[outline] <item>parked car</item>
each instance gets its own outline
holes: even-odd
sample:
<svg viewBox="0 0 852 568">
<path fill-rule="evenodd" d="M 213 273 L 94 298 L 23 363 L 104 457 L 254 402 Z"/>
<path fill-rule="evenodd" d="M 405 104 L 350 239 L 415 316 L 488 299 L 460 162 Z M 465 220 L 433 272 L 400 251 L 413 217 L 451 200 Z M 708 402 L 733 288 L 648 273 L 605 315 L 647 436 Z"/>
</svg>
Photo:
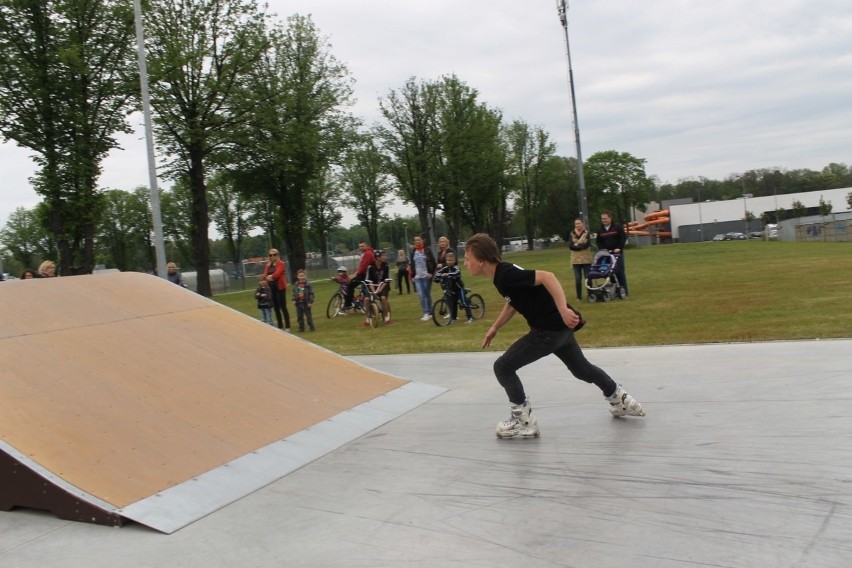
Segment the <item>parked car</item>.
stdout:
<svg viewBox="0 0 852 568">
<path fill-rule="evenodd" d="M 749 239 L 763 239 L 764 235 L 765 234 L 761 231 L 753 231 L 748 234 Z"/>
<path fill-rule="evenodd" d="M 716 234 L 713 238 L 712 240 L 715 241 L 722 241 L 726 240 L 725 238 L 725 234 Z"/>
<path fill-rule="evenodd" d="M 745 234 L 740 232 L 729 232 L 725 234 L 725 239 L 723 240 L 746 240 L 747 238 Z"/>
</svg>

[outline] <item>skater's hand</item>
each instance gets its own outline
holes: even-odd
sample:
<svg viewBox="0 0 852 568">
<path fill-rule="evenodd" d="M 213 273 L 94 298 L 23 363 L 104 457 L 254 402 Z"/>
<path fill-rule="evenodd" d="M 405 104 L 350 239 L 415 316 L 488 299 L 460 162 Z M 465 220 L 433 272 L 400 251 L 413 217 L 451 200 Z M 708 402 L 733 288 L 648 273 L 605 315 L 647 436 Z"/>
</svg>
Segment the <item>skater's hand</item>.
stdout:
<svg viewBox="0 0 852 568">
<path fill-rule="evenodd" d="M 577 313 L 573 310 L 566 307 L 564 311 L 560 310 L 563 321 L 568 328 L 573 329 L 579 324 L 580 318 Z"/>
<path fill-rule="evenodd" d="M 492 327 L 486 332 L 482 345 L 482 350 L 490 346 L 492 339 L 497 335 L 497 330 Z"/>
</svg>

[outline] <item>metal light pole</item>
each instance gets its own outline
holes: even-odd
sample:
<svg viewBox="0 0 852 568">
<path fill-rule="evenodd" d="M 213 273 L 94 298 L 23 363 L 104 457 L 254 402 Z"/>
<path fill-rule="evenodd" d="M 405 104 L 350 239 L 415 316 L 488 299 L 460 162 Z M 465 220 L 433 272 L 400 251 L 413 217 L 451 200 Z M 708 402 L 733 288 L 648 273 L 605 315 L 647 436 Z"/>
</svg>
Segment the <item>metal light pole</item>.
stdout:
<svg viewBox="0 0 852 568">
<path fill-rule="evenodd" d="M 588 228 L 591 226 L 588 214 L 588 207 L 584 175 L 578 119 L 571 58 L 568 30 L 567 11 L 567 4 L 566 0 L 557 0 L 557 9 L 560 20 L 564 30 L 568 66 L 569 84 L 572 106 L 574 131 L 577 160 L 577 170 L 579 187 L 578 192 L 581 217 Z"/>
<path fill-rule="evenodd" d="M 160 278 L 167 278 L 166 262 L 163 231 L 157 179 L 152 128 L 147 68 L 144 44 L 144 34 L 142 20 L 141 0 L 134 0 L 134 6 L 137 48 L 137 54 L 140 82 L 149 171 L 150 195 L 152 218 L 154 233 L 154 242 L 157 267 L 157 273 Z"/>
</svg>

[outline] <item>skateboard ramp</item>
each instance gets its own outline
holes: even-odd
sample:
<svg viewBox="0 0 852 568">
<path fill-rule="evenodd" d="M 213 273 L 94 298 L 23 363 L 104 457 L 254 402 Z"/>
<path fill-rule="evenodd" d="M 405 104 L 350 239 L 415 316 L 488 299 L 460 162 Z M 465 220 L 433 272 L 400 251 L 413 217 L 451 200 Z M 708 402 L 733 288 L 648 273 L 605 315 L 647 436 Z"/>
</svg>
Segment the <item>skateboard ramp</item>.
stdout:
<svg viewBox="0 0 852 568">
<path fill-rule="evenodd" d="M 158 278 L 138 273 L 112 273 L 97 275 L 0 283 L 0 492 L 0 510 L 25 507 L 49 510 L 61 518 L 116 525 L 130 519 L 168 534 L 244 496 L 439 395 L 444 389 L 411 382 L 374 371 Z"/>
</svg>

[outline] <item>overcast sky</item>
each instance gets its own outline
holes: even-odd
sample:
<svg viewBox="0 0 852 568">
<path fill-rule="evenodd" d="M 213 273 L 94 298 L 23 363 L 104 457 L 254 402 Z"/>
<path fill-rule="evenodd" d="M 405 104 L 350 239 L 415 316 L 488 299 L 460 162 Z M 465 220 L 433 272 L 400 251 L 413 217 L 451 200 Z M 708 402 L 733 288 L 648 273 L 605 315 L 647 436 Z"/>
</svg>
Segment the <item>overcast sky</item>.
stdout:
<svg viewBox="0 0 852 568">
<path fill-rule="evenodd" d="M 665 183 L 699 175 L 717 179 L 756 168 L 821 169 L 833 161 L 852 165 L 852 2 L 848 0 L 651 0 L 576 0 L 569 3 L 569 32 L 583 156 L 606 150 L 625 152 L 646 160 L 646 173 Z M 549 131 L 560 155 L 575 156 L 565 38 L 553 0 L 270 0 L 270 10 L 282 18 L 294 13 L 310 14 L 322 35 L 328 37 L 333 55 L 346 64 L 355 80 L 356 113 L 368 126 L 379 120 L 377 100 L 402 86 L 409 76 L 431 81 L 451 73 L 480 92 L 480 100 L 501 110 L 506 121 L 520 119 Z M 9 144 L 0 146 L 0 223 L 17 206 L 33 207 L 38 201 L 27 180 L 35 171 L 27 152 Z M 114 151 L 105 162 L 101 186 L 129 190 L 148 183 L 144 141 L 141 134 L 120 138 L 124 151 Z"/>
</svg>

